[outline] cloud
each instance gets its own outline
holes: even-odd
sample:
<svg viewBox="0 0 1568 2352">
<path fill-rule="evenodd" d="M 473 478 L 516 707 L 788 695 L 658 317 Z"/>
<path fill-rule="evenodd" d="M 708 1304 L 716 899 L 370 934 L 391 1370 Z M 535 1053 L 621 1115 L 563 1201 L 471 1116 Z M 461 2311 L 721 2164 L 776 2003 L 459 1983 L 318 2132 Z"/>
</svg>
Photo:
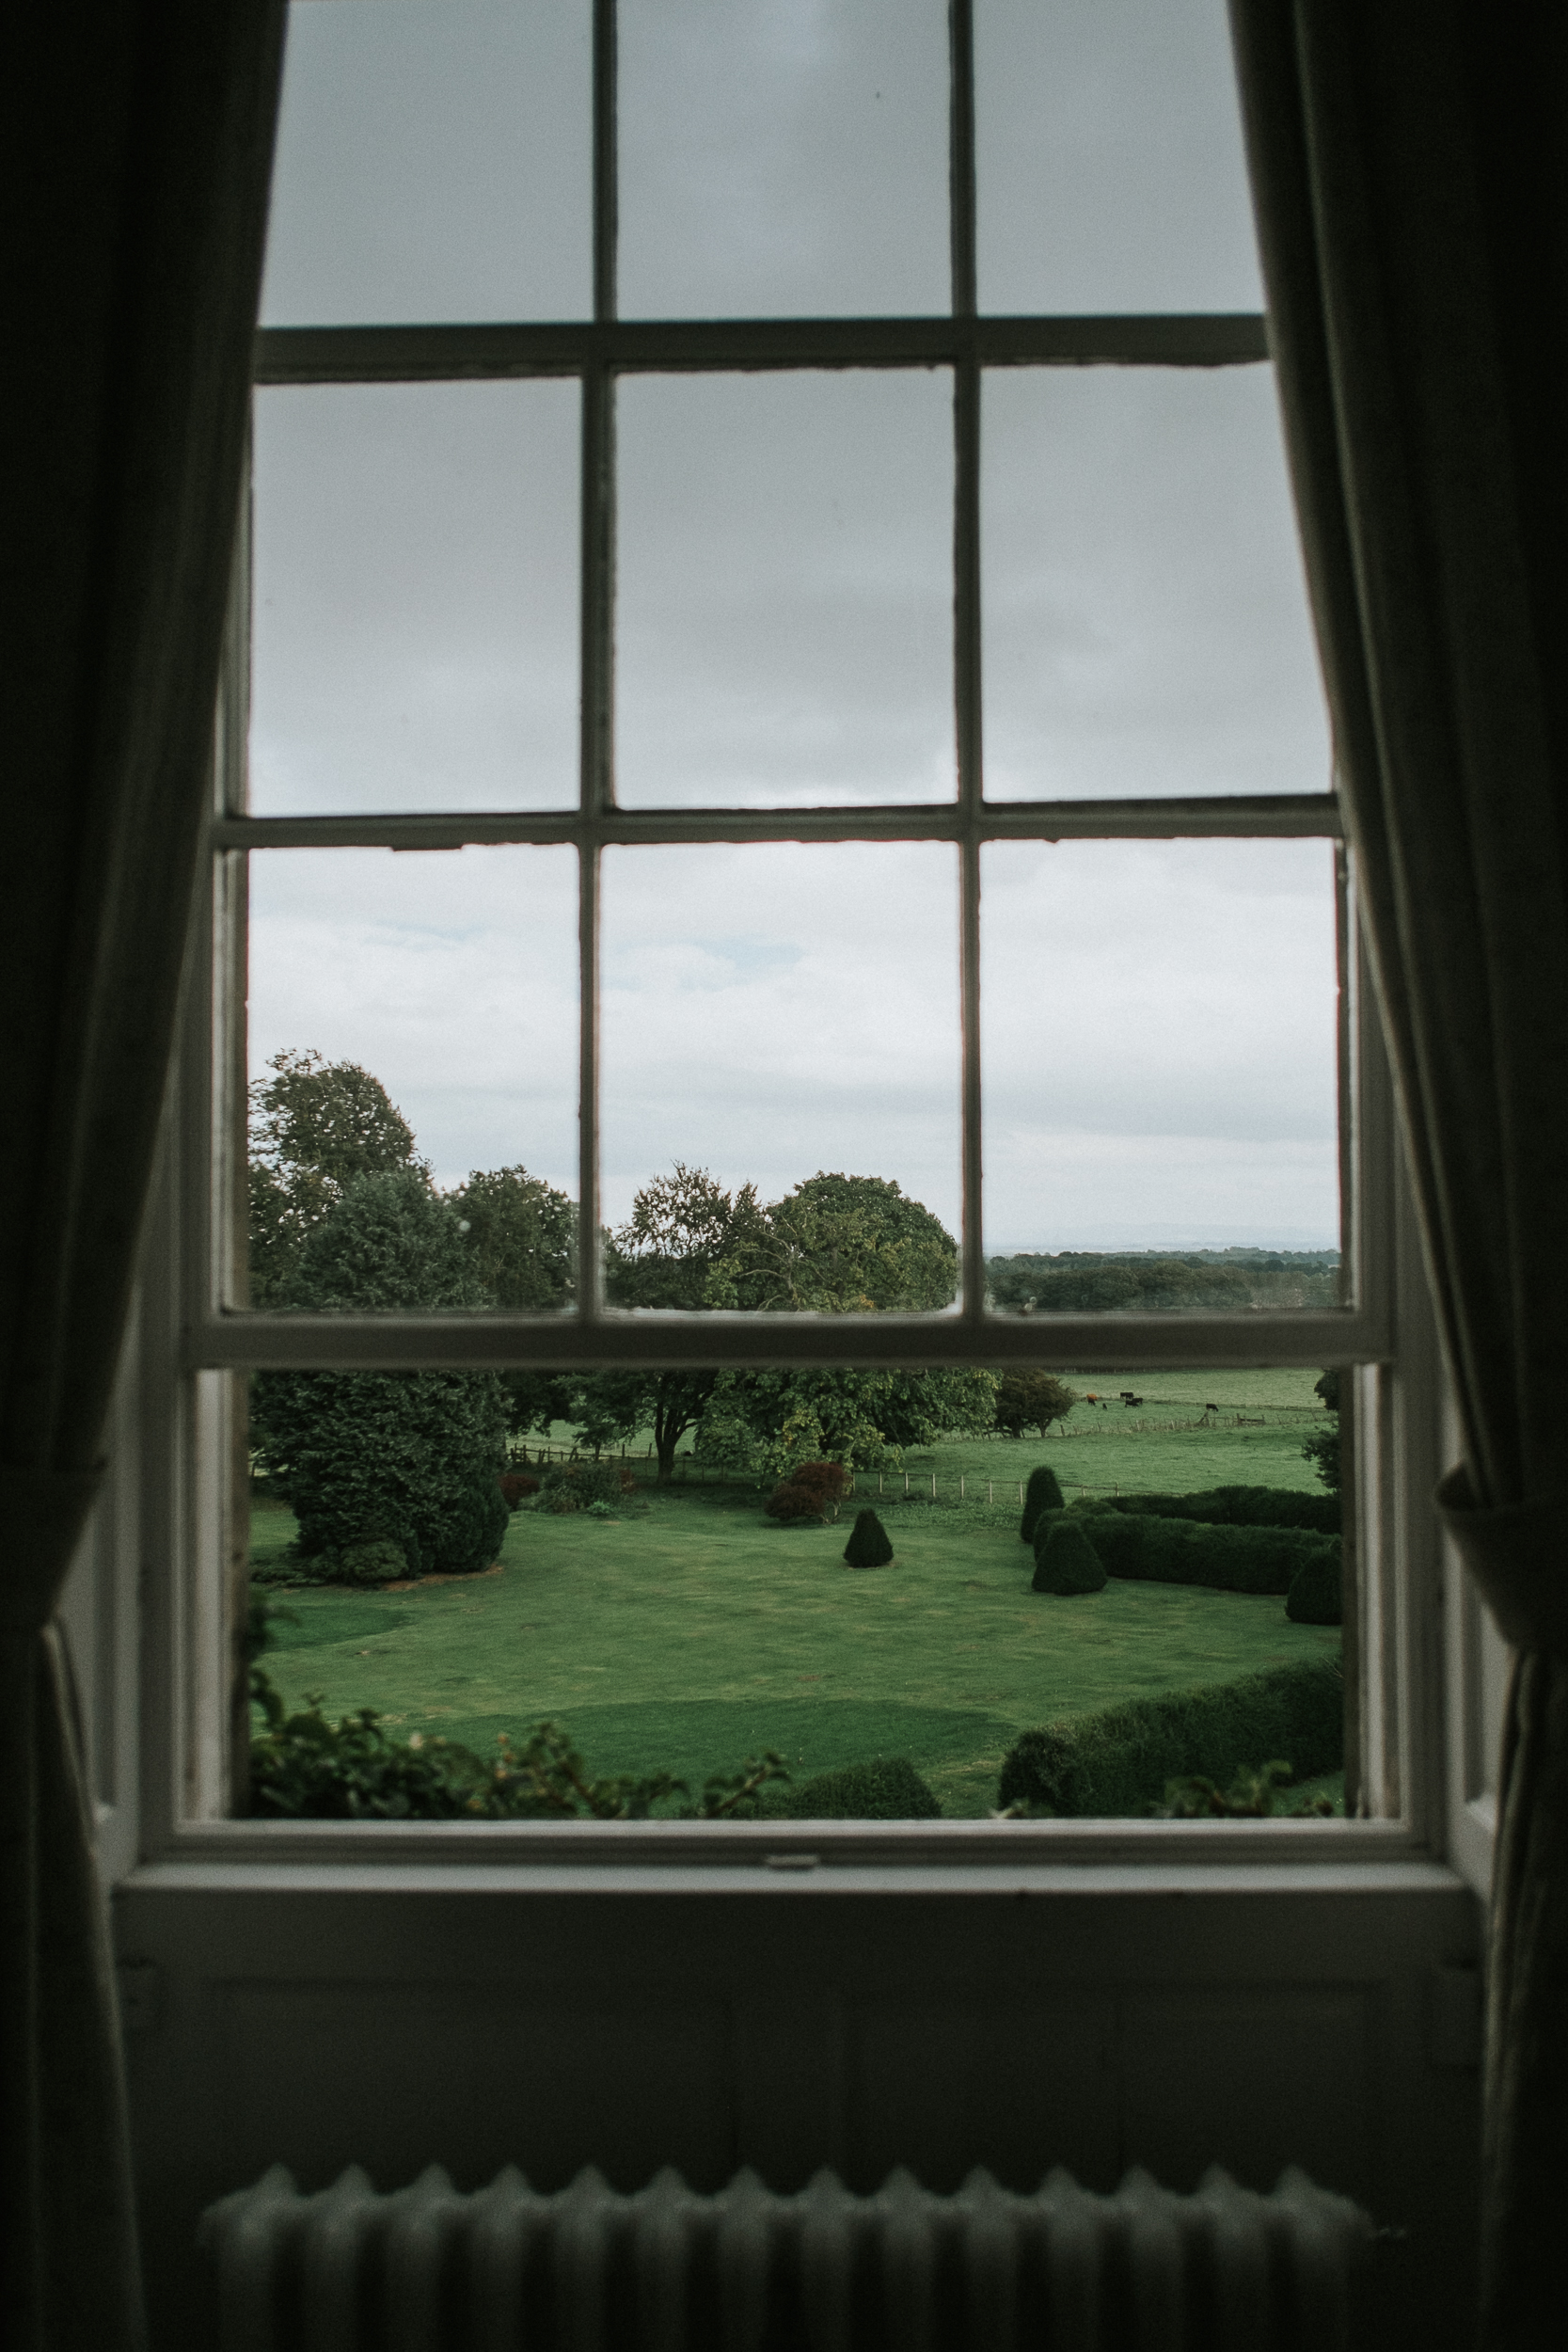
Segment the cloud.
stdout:
<svg viewBox="0 0 1568 2352">
<path fill-rule="evenodd" d="M 941 802 L 954 793 L 951 377 L 939 370 L 626 379 L 618 396 L 617 786 L 626 804 Z M 577 793 L 580 398 L 570 382 L 274 388 L 258 396 L 252 794 L 257 812 L 565 808 Z M 984 856 L 987 1231 L 1015 1245 L 1089 1226 L 1336 1232 L 1334 924 L 1329 852 L 1323 843 L 994 844 Z M 1328 744 L 1268 370 L 997 370 L 982 394 L 985 772 L 993 798 L 1323 790 Z M 775 1196 L 822 1166 L 894 1177 L 956 1227 L 959 1173 L 957 857 L 946 846 L 611 850 L 604 864 L 603 1162 L 608 1214 L 676 1156 Z M 943 0 L 624 0 L 620 63 L 623 307 L 627 315 L 939 310 L 948 301 Z M 582 317 L 588 309 L 586 5 L 381 0 L 376 8 L 295 8 L 267 275 L 271 320 Z M 469 849 L 454 855 L 275 851 L 252 859 L 251 1057 L 309 1044 L 373 1070 L 409 1118 L 443 1182 L 513 1160 L 576 1192 L 577 898 L 572 851 Z M 1250 309 L 1260 300 L 1221 0 L 991 0 L 976 10 L 981 298 L 990 309 Z"/>
</svg>

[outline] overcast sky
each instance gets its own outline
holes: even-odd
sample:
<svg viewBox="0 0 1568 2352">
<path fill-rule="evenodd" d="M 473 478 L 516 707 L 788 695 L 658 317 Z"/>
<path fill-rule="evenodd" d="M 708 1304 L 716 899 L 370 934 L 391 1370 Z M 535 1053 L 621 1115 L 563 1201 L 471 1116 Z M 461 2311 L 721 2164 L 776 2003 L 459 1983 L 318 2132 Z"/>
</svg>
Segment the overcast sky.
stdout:
<svg viewBox="0 0 1568 2352">
<path fill-rule="evenodd" d="M 626 381 L 619 402 L 617 788 L 627 804 L 858 803 L 952 796 L 950 380 L 935 371 Z M 993 1247 L 1197 1240 L 1330 1246 L 1336 1238 L 1332 889 L 1323 844 L 995 846 L 985 871 L 988 1239 Z M 259 812 L 567 806 L 576 795 L 578 388 L 551 382 L 274 389 L 258 396 L 252 803 Z M 987 788 L 997 798 L 1323 789 L 1330 758 L 1267 369 L 1006 371 L 984 389 L 984 537 Z M 637 1183 L 678 1155 L 775 1196 L 821 1166 L 895 1177 L 951 1225 L 958 1219 L 957 895 L 952 851 L 914 846 L 615 850 L 606 857 L 603 1129 L 606 1210 L 624 1216 Z M 936 0 L 624 0 L 621 306 L 628 315 L 938 310 L 946 306 L 945 8 Z M 263 316 L 273 323 L 585 315 L 588 8 L 573 0 L 304 0 L 293 8 Z M 293 1045 L 366 1063 L 405 1110 L 442 1182 L 515 1160 L 575 1192 L 576 903 L 569 851 L 471 849 L 459 853 L 271 852 L 253 860 L 252 1063 Z M 981 301 L 992 310 L 1253 309 L 1260 300 L 1220 0 L 977 0 Z"/>
</svg>

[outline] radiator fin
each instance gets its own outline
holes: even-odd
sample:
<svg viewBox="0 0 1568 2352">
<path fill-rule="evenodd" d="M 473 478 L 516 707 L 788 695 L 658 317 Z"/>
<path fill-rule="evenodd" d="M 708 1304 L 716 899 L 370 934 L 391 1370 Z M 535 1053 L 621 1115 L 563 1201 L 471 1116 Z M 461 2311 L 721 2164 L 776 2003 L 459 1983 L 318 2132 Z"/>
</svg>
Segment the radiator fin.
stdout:
<svg viewBox="0 0 1568 2352">
<path fill-rule="evenodd" d="M 408 2187 L 379 2195 L 358 2167 L 315 2195 L 303 2195 L 280 2165 L 207 2212 L 200 2238 L 215 2271 L 221 2352 L 1343 2352 L 1350 2343 L 1354 2279 L 1374 2233 L 1365 2214 L 1291 2168 L 1266 2197 L 1212 2169 L 1193 2196 L 1175 2195 L 1137 2169 L 1110 2197 L 1088 2193 L 1059 2168 L 1030 2196 L 1008 2191 L 979 2169 L 953 2195 L 938 2195 L 899 2169 L 873 2196 L 855 2196 L 827 2170 L 794 2196 L 774 2195 L 749 2170 L 714 2196 L 696 2193 L 671 2169 L 633 2194 L 620 2194 L 591 2168 L 558 2193 L 537 2192 L 514 2167 L 468 2195 L 434 2166 Z"/>
</svg>

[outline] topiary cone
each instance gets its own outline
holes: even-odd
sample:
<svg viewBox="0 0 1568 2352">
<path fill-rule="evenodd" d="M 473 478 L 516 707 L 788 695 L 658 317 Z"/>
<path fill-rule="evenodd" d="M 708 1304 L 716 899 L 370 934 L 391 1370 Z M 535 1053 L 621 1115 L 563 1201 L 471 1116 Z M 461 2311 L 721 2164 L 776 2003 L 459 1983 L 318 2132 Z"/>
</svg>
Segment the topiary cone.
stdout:
<svg viewBox="0 0 1568 2352">
<path fill-rule="evenodd" d="M 1338 1556 L 1327 1556 L 1307 1561 L 1293 1577 L 1286 1602 L 1286 1615 L 1293 1621 L 1306 1624 L 1331 1626 L 1342 1624 L 1342 1595 L 1340 1566 Z"/>
<path fill-rule="evenodd" d="M 1108 1577 L 1096 1550 L 1081 1528 L 1069 1519 L 1043 1519 L 1037 1537 L 1036 1551 L 1037 1564 L 1032 1582 L 1033 1591 L 1066 1597 L 1102 1591 Z"/>
<path fill-rule="evenodd" d="M 845 1562 L 852 1567 L 866 1568 L 887 1564 L 894 1558 L 894 1548 L 876 1512 L 870 1508 L 863 1508 L 858 1514 L 843 1554 Z"/>
<path fill-rule="evenodd" d="M 1041 1514 L 1061 1511 L 1065 1506 L 1065 1499 L 1054 1470 L 1043 1465 L 1032 1471 L 1027 1485 L 1020 1531 L 1021 1540 L 1033 1544 Z"/>
</svg>

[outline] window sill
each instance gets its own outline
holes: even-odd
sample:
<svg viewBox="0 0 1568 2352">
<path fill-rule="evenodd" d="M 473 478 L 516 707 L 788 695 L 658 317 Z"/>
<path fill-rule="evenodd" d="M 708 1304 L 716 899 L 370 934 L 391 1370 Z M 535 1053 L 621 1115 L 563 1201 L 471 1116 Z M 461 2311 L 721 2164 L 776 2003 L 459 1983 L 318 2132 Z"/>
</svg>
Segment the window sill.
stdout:
<svg viewBox="0 0 1568 2352">
<path fill-rule="evenodd" d="M 1149 1821 L 944 1824 L 791 1823 L 760 1835 L 753 1824 L 529 1825 L 525 1827 L 234 1821 L 193 1826 L 119 1883 L 134 1888 L 508 1891 L 661 1894 L 1047 1894 L 1060 1892 L 1386 1891 L 1392 1886 L 1450 1889 L 1469 1877 L 1434 1858 L 1404 1827 L 1388 1821 L 1281 1821 L 1226 1826 Z"/>
</svg>

